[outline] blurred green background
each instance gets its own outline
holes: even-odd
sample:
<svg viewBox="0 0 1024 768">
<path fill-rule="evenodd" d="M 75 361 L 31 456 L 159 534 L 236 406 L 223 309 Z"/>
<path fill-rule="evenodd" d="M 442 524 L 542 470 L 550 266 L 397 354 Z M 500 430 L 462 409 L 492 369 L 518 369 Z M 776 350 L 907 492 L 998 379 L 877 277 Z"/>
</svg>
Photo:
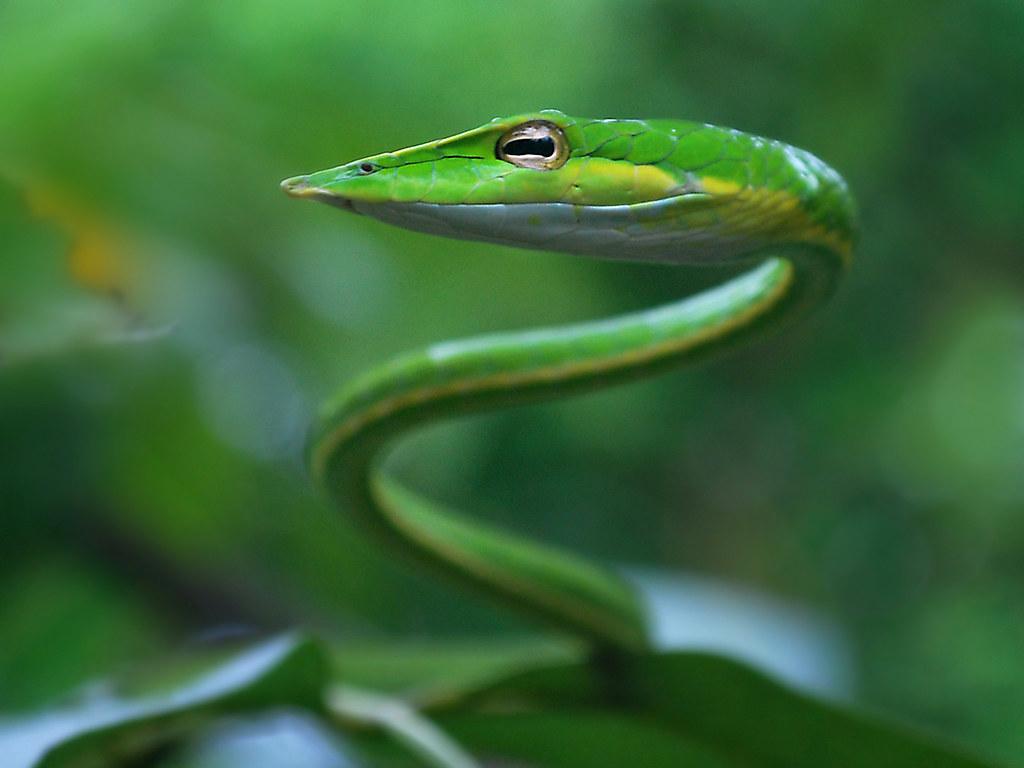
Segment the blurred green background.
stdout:
<svg viewBox="0 0 1024 768">
<path fill-rule="evenodd" d="M 853 655 L 856 701 L 932 727 L 1007 759 L 1024 760 L 1024 491 L 1024 5 L 1018 1 L 592 0 L 585 2 L 240 2 L 0 1 L 0 524 L 0 711 L 36 707 L 86 681 L 201 636 L 305 625 L 341 639 L 527 637 L 533 630 L 381 553 L 311 490 L 300 459 L 305 430 L 315 405 L 346 377 L 403 349 L 466 334 L 586 318 L 665 301 L 715 282 L 717 275 L 582 260 L 425 237 L 281 196 L 279 179 L 476 126 L 491 117 L 552 106 L 579 116 L 690 117 L 766 134 L 815 151 L 846 175 L 862 207 L 863 233 L 854 270 L 836 300 L 809 323 L 720 362 L 603 394 L 440 426 L 412 438 L 394 456 L 394 472 L 481 516 L 603 559 L 721 579 L 807 606 L 837 622 Z"/>
</svg>

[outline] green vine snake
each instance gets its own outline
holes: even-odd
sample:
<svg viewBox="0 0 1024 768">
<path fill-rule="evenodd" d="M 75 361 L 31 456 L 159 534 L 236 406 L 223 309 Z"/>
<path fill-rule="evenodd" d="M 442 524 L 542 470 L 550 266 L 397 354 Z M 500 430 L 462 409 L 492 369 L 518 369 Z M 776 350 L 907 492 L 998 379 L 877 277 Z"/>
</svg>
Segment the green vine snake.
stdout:
<svg viewBox="0 0 1024 768">
<path fill-rule="evenodd" d="M 288 195 L 317 200 L 405 228 L 443 236 L 603 258 L 690 265 L 749 264 L 749 270 L 715 288 L 666 306 L 578 325 L 444 342 L 394 359 L 343 387 L 323 408 L 309 445 L 311 471 L 344 510 L 358 517 L 385 542 L 602 649 L 633 651 L 648 648 L 650 635 L 641 599 L 620 575 L 575 556 L 480 523 L 407 490 L 380 471 L 380 460 L 391 441 L 424 422 L 460 414 L 548 399 L 645 376 L 675 364 L 691 362 L 750 339 L 825 300 L 850 262 L 855 235 L 854 203 L 843 179 L 822 161 L 802 149 L 734 130 L 687 121 L 573 118 L 553 109 L 496 120 L 456 135 L 282 181 Z"/>
</svg>

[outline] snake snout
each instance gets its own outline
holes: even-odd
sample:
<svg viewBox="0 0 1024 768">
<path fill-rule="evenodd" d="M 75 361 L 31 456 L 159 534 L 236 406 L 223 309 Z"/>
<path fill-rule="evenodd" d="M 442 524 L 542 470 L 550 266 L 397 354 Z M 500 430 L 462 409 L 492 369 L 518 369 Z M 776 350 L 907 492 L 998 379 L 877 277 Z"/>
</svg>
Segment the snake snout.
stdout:
<svg viewBox="0 0 1024 768">
<path fill-rule="evenodd" d="M 321 187 L 311 184 L 309 175 L 304 175 L 284 179 L 279 186 L 289 196 L 301 199 L 314 199 L 345 210 L 357 213 L 351 199 L 343 197 Z"/>
<path fill-rule="evenodd" d="M 305 175 L 302 176 L 297 176 L 285 179 L 281 182 L 280 186 L 283 191 L 290 196 L 297 197 L 308 197 L 315 194 L 315 188 L 308 184 L 309 177 Z"/>
</svg>

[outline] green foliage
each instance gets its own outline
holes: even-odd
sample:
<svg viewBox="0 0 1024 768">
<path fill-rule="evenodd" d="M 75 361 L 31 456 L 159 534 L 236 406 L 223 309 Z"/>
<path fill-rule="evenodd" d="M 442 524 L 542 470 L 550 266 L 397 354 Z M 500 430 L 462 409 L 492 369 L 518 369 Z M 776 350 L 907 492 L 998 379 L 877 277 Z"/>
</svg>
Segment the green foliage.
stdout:
<svg viewBox="0 0 1024 768">
<path fill-rule="evenodd" d="M 937 768 L 984 768 L 987 763 L 932 745 L 911 732 L 799 695 L 738 664 L 710 655 L 678 653 L 640 656 L 629 661 L 628 676 L 608 677 L 600 667 L 578 662 L 554 666 L 532 665 L 483 685 L 424 699 L 419 708 L 482 760 L 569 768 L 615 766 L 641 758 L 645 766 L 688 766 L 712 768 L 735 766 L 922 766 Z M 246 651 L 200 675 L 173 675 L 186 681 L 169 686 L 167 670 L 157 691 L 125 698 L 107 695 L 27 720 L 0 724 L 0 747 L 11 768 L 75 768 L 134 763 L 149 756 L 165 768 L 199 765 L 275 765 L 275 738 L 288 744 L 289 732 L 302 724 L 306 734 L 296 742 L 312 764 L 348 765 L 352 749 L 379 765 L 435 765 L 444 768 L 472 768 L 475 760 L 428 722 L 410 701 L 366 694 L 359 709 L 341 705 L 346 693 L 328 676 L 327 658 L 319 644 L 300 637 L 281 637 Z M 285 723 L 264 721 L 264 746 L 257 752 L 239 743 L 239 715 L 263 710 L 291 712 Z M 316 728 L 332 718 L 352 728 L 345 748 Z M 209 722 L 231 715 L 235 733 Z"/>
<path fill-rule="evenodd" d="M 382 691 L 473 687 L 497 671 L 576 657 L 571 649 L 539 647 L 523 627 L 378 552 L 311 491 L 298 457 L 311 410 L 345 378 L 402 350 L 461 335 L 587 318 L 657 303 L 720 281 L 719 275 L 604 264 L 421 237 L 283 198 L 279 178 L 475 125 L 493 116 L 553 106 L 574 114 L 702 119 L 780 138 L 821 155 L 852 181 L 864 226 L 853 272 L 834 303 L 811 324 L 715 365 L 576 401 L 458 423 L 419 435 L 393 458 L 395 474 L 457 506 L 592 556 L 703 573 L 806 603 L 834 618 L 854 653 L 856 702 L 922 725 L 1013 763 L 1024 760 L 1024 656 L 1020 653 L 1024 536 L 1021 218 L 1024 5 L 1016 1 L 688 0 L 484 3 L 346 2 L 240 3 L 7 0 L 0 9 L 0 710 L 40 709 L 81 684 L 158 657 L 203 630 L 313 625 L 337 639 L 341 681 Z M 653 762 L 683 742 L 673 727 L 562 696 L 505 714 L 468 708 L 431 715 L 464 746 L 539 764 L 559 744 L 564 764 L 593 765 L 646 747 Z M 273 726 L 259 713 L 201 724 L 169 765 L 233 765 L 253 727 L 322 746 L 324 765 L 350 765 L 354 753 L 328 738 L 319 714 Z M 467 662 L 412 647 L 392 658 L 382 636 L 436 634 L 468 649 Z M 736 758 L 706 731 L 686 734 L 693 761 Z M 411 761 L 408 751 L 366 732 L 351 738 L 362 754 Z M 770 707 L 806 717 L 811 704 L 766 685 L 786 702 Z M 762 709 L 746 704 L 749 720 L 721 716 L 719 726 L 748 727 Z M 501 636 L 503 651 L 492 654 L 480 635 Z"/>
<path fill-rule="evenodd" d="M 11 768 L 53 768 L 118 764 L 158 750 L 173 739 L 181 737 L 217 716 L 273 707 L 317 707 L 325 666 L 321 651 L 308 641 L 284 637 L 256 648 L 182 686 L 155 693 L 128 698 L 100 695 L 78 706 L 48 712 L 28 721 L 6 723 L 0 733 L 0 748 Z"/>
<path fill-rule="evenodd" d="M 881 765 L 963 768 L 987 765 L 956 750 L 945 749 L 883 721 L 819 702 L 789 690 L 764 676 L 725 658 L 696 653 L 675 653 L 639 657 L 625 670 L 623 690 L 611 690 L 585 666 L 577 665 L 525 671 L 472 694 L 475 705 L 500 711 L 502 702 L 531 702 L 544 708 L 552 723 L 533 722 L 542 734 L 546 730 L 551 740 L 574 730 L 575 715 L 585 724 L 577 745 L 557 747 L 523 727 L 515 713 L 496 718 L 499 722 L 463 721 L 455 715 L 452 732 L 469 744 L 519 743 L 533 754 L 516 755 L 542 762 L 549 755 L 566 755 L 566 765 L 621 765 L 631 750 L 646 757 L 645 739 L 653 740 L 652 764 L 670 764 L 674 752 L 677 765 L 714 766 L 818 766 L 832 764 L 855 768 Z M 617 736 L 598 737 L 602 727 L 625 736 L 606 756 L 603 752 Z"/>
</svg>

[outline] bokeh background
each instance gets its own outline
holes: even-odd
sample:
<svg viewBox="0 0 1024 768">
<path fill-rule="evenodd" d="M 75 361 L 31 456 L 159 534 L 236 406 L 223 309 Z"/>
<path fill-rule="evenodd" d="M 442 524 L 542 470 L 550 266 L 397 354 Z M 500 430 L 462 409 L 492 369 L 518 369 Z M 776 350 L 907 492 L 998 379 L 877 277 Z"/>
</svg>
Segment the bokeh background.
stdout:
<svg viewBox="0 0 1024 768">
<path fill-rule="evenodd" d="M 244 2 L 4 0 L 0 10 L 0 711 L 38 707 L 84 682 L 200 637 L 304 625 L 340 641 L 432 637 L 473 645 L 481 637 L 525 638 L 535 631 L 383 554 L 311 490 L 300 459 L 304 433 L 317 403 L 346 377 L 401 350 L 454 336 L 586 318 L 669 300 L 720 279 L 705 273 L 605 263 L 429 238 L 281 196 L 278 179 L 475 126 L 495 116 L 552 106 L 580 116 L 690 117 L 766 134 L 812 150 L 844 172 L 861 204 L 863 231 L 855 268 L 835 301 L 812 321 L 729 359 L 610 392 L 436 427 L 405 442 L 392 461 L 394 472 L 483 517 L 606 560 L 720 580 L 804 606 L 837 626 L 852 660 L 852 699 L 1013 760 L 1024 759 L 1024 528 L 1024 5 L 1018 1 L 594 0 L 575 2 Z"/>
</svg>

